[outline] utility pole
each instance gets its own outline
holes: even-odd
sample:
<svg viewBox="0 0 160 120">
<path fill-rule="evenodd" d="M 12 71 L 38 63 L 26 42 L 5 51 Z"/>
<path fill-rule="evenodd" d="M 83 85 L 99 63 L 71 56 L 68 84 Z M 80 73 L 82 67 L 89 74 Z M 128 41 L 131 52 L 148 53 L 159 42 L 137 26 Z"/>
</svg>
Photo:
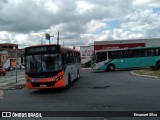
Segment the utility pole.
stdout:
<svg viewBox="0 0 160 120">
<path fill-rule="evenodd" d="M 16 68 L 15 66 L 16 74 L 16 83 L 18 83 L 17 78 L 17 65 L 18 59 L 17 61 L 18 57 L 18 48 L 16 48 Z"/>
<path fill-rule="evenodd" d="M 58 30 L 57 42 L 58 46 L 59 44 L 59 32 Z"/>
<path fill-rule="evenodd" d="M 42 35 L 41 44 L 43 44 L 43 39 L 44 35 Z"/>
</svg>

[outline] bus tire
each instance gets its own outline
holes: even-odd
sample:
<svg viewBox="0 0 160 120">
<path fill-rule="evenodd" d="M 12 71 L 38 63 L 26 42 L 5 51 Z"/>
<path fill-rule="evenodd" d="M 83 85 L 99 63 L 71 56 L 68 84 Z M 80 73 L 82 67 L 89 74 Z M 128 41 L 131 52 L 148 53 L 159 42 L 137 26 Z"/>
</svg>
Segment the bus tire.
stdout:
<svg viewBox="0 0 160 120">
<path fill-rule="evenodd" d="M 71 75 L 69 73 L 68 78 L 68 83 L 66 87 L 67 89 L 70 88 L 71 84 Z"/>
<path fill-rule="evenodd" d="M 110 64 L 107 66 L 107 70 L 110 71 L 114 71 L 115 69 L 115 65 L 114 64 Z"/>
<path fill-rule="evenodd" d="M 79 69 L 77 72 L 77 78 L 76 79 L 78 80 L 80 76 L 79 73 Z"/>
<path fill-rule="evenodd" d="M 156 68 L 155 66 L 156 70 L 160 69 L 160 61 L 157 61 L 156 64 Z"/>
<path fill-rule="evenodd" d="M 106 72 L 110 71 L 108 69 L 108 66 L 105 70 L 105 72 Z"/>
</svg>

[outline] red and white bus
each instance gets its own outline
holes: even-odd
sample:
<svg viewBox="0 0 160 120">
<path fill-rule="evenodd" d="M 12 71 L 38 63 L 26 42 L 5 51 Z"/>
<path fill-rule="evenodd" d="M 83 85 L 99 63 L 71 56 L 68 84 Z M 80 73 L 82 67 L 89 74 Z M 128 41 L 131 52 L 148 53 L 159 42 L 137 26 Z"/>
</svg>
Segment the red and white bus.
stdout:
<svg viewBox="0 0 160 120">
<path fill-rule="evenodd" d="M 26 87 L 32 89 L 55 88 L 63 87 L 68 86 L 72 83 L 71 82 L 75 80 L 75 79 L 79 79 L 81 71 L 80 52 L 76 50 L 59 45 L 51 44 L 47 45 L 43 45 L 27 47 L 25 50 L 24 58 L 25 62 L 25 71 L 26 83 Z"/>
</svg>

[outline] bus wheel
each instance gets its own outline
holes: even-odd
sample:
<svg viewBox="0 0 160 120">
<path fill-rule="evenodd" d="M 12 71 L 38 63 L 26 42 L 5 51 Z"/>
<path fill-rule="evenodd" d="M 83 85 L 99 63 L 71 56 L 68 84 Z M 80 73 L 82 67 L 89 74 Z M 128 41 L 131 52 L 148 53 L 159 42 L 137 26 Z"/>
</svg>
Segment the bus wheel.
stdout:
<svg viewBox="0 0 160 120">
<path fill-rule="evenodd" d="M 105 71 L 108 72 L 108 68 L 106 68 Z"/>
<path fill-rule="evenodd" d="M 156 70 L 160 69 L 160 62 L 159 60 L 156 64 Z"/>
<path fill-rule="evenodd" d="M 77 78 L 76 79 L 78 80 L 80 76 L 79 73 L 79 69 L 77 72 Z"/>
<path fill-rule="evenodd" d="M 109 66 L 108 64 L 107 70 L 112 71 L 116 70 L 115 69 L 115 65 L 111 64 Z"/>
<path fill-rule="evenodd" d="M 69 73 L 68 78 L 68 83 L 66 87 L 66 88 L 70 88 L 71 82 L 71 77 Z"/>
</svg>

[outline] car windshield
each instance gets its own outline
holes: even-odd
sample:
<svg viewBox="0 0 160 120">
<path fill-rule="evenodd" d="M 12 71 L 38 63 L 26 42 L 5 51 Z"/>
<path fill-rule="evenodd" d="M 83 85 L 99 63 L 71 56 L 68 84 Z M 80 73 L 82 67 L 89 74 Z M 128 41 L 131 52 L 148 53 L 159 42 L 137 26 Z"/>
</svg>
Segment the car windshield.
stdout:
<svg viewBox="0 0 160 120">
<path fill-rule="evenodd" d="M 60 54 L 45 54 L 41 55 L 30 55 L 26 56 L 26 72 L 29 73 L 33 73 L 48 72 L 54 72 L 58 71 L 62 69 L 62 62 Z"/>
</svg>

